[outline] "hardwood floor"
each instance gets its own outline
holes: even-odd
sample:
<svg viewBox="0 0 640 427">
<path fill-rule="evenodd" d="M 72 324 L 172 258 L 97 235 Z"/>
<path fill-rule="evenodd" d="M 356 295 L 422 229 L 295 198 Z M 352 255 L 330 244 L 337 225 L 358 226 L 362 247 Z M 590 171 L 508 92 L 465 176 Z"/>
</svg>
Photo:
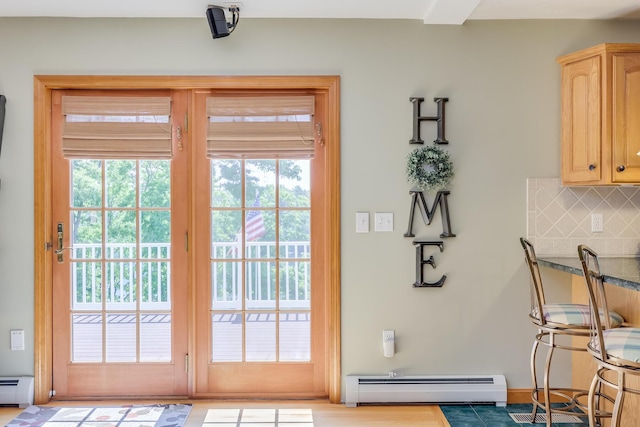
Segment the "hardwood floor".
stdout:
<svg viewBox="0 0 640 427">
<path fill-rule="evenodd" d="M 259 401 L 209 400 L 195 400 L 193 401 L 180 401 L 180 403 L 193 403 L 193 408 L 184 427 L 201 427 L 209 409 L 252 409 L 256 408 L 291 409 L 311 409 L 313 416 L 313 422 L 312 427 L 373 427 L 377 426 L 396 427 L 411 427 L 415 426 L 428 427 L 449 427 L 449 424 L 437 405 L 387 406 L 360 406 L 356 408 L 348 408 L 341 404 L 331 404 L 324 400 Z M 0 425 L 6 425 L 23 410 L 13 407 L 0 407 Z M 45 406 L 88 406 L 94 403 L 85 401 L 63 402 L 51 402 Z M 100 401 L 98 405 L 105 406 L 112 404 L 118 405 L 133 402 L 115 401 Z M 154 400 L 153 402 L 137 401 L 132 403 L 177 403 L 177 401 L 162 401 Z M 216 424 L 207 424 L 212 427 Z"/>
</svg>

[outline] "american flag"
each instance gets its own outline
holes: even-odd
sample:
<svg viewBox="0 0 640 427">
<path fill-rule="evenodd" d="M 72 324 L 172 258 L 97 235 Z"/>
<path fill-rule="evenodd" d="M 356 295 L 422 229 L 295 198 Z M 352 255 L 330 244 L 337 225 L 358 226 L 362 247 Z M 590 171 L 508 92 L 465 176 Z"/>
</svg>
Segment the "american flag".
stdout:
<svg viewBox="0 0 640 427">
<path fill-rule="evenodd" d="M 256 240 L 265 235 L 266 231 L 264 225 L 263 217 L 260 210 L 252 210 L 247 212 L 245 218 L 245 238 L 246 242 L 252 241 Z M 260 207 L 259 193 L 256 191 L 256 197 L 254 202 L 253 207 Z"/>
<path fill-rule="evenodd" d="M 256 240 L 265 235 L 266 231 L 262 214 L 260 210 L 252 210 L 246 212 L 245 219 L 245 242 L 248 242 Z M 237 257 L 240 253 L 241 235 L 242 229 L 236 235 L 233 246 L 227 251 L 227 256 L 232 257 Z M 260 205 L 259 194 L 258 191 L 252 207 L 259 207 Z"/>
</svg>

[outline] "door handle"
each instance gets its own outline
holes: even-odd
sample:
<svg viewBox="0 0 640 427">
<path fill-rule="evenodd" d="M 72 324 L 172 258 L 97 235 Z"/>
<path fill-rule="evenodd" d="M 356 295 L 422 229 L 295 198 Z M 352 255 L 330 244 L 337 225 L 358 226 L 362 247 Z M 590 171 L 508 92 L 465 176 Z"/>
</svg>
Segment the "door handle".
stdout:
<svg viewBox="0 0 640 427">
<path fill-rule="evenodd" d="M 58 223 L 57 226 L 57 250 L 56 248 L 55 253 L 57 256 L 57 261 L 59 262 L 63 262 L 64 258 L 63 254 L 65 249 L 71 249 L 69 248 L 65 248 L 64 245 L 64 228 L 63 223 Z"/>
</svg>

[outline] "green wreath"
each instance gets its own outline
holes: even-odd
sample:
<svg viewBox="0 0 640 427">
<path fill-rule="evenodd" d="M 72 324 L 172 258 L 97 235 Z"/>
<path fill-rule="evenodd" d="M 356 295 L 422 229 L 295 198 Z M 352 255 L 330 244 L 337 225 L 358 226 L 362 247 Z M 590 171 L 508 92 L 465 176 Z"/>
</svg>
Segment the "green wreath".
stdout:
<svg viewBox="0 0 640 427">
<path fill-rule="evenodd" d="M 415 150 L 408 155 L 406 172 L 408 181 L 415 185 L 420 191 L 437 191 L 446 188 L 454 174 L 452 165 L 449 154 L 436 147 L 422 147 Z"/>
</svg>

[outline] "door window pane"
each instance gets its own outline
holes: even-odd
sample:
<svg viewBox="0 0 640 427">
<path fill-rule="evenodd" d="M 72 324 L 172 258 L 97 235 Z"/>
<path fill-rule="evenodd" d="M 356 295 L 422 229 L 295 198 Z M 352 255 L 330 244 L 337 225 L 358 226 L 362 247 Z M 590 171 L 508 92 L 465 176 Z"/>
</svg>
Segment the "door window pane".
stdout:
<svg viewBox="0 0 640 427">
<path fill-rule="evenodd" d="M 140 362 L 167 362 L 171 361 L 171 314 L 167 313 L 146 313 L 141 314 L 140 329 Z"/>
<path fill-rule="evenodd" d="M 239 312 L 231 313 L 217 313 L 212 315 L 212 361 L 217 362 L 238 362 L 242 361 L 242 343 L 243 339 L 242 332 L 242 314 Z"/>
<path fill-rule="evenodd" d="M 277 286 L 275 273 L 276 269 L 276 262 L 245 262 L 246 287 L 245 291 L 246 309 L 276 309 L 276 292 Z"/>
<path fill-rule="evenodd" d="M 241 211 L 237 210 L 213 210 L 211 213 L 211 256 L 213 259 L 228 258 L 242 258 L 242 242 Z"/>
<path fill-rule="evenodd" d="M 253 206 L 270 207 L 275 207 L 276 169 L 276 161 L 264 159 L 262 160 L 245 160 L 245 206 L 249 207 Z"/>
<path fill-rule="evenodd" d="M 137 179 L 136 168 L 136 161 L 132 160 L 105 160 L 106 177 L 105 184 L 106 203 L 108 208 L 130 208 L 136 206 L 136 183 Z"/>
<path fill-rule="evenodd" d="M 298 309 L 310 309 L 310 296 L 311 292 L 310 275 L 310 262 L 306 261 L 282 261 L 280 264 L 280 302 L 279 306 L 281 310 Z"/>
<path fill-rule="evenodd" d="M 106 268 L 105 275 L 105 298 L 107 309 L 123 310 L 122 309 L 132 310 L 136 308 L 135 303 L 137 299 L 136 290 L 136 263 L 132 262 L 108 262 L 104 264 Z"/>
<path fill-rule="evenodd" d="M 108 314 L 106 317 L 107 321 L 106 328 L 106 362 L 136 362 L 136 335 L 137 323 L 135 314 Z"/>
<path fill-rule="evenodd" d="M 72 310 L 97 310 L 102 308 L 102 262 L 71 262 Z"/>
<path fill-rule="evenodd" d="M 276 313 L 246 313 L 246 320 L 246 361 L 276 361 Z"/>
<path fill-rule="evenodd" d="M 238 310 L 242 309 L 242 290 L 240 286 L 242 274 L 242 264 L 239 262 L 215 262 L 211 264 L 212 272 L 212 308 L 225 310 L 230 309 L 234 309 Z"/>
<path fill-rule="evenodd" d="M 106 228 L 107 258 L 117 259 L 130 258 L 137 258 L 137 233 L 136 212 L 133 210 L 111 210 L 106 212 Z"/>
<path fill-rule="evenodd" d="M 210 162 L 211 166 L 211 207 L 240 207 L 242 198 L 242 161 L 226 159 L 224 160 L 213 160 Z"/>
<path fill-rule="evenodd" d="M 90 208 L 88 207 L 98 208 L 102 207 L 103 184 L 102 179 L 103 173 L 101 160 L 88 160 L 83 159 L 79 160 L 70 160 L 72 185 L 71 206 L 78 208 Z"/>
<path fill-rule="evenodd" d="M 281 313 L 279 317 L 279 360 L 284 361 L 310 361 L 310 312 L 289 312 L 287 313 Z"/>
<path fill-rule="evenodd" d="M 95 313 L 85 313 L 72 315 L 72 362 L 102 362 L 102 314 L 93 312 Z"/>
<path fill-rule="evenodd" d="M 310 160 L 279 160 L 279 206 L 283 208 L 300 207 L 310 208 Z"/>
<path fill-rule="evenodd" d="M 170 208 L 171 204 L 171 181 L 170 168 L 171 164 L 169 160 L 140 160 L 140 207 Z"/>
</svg>

